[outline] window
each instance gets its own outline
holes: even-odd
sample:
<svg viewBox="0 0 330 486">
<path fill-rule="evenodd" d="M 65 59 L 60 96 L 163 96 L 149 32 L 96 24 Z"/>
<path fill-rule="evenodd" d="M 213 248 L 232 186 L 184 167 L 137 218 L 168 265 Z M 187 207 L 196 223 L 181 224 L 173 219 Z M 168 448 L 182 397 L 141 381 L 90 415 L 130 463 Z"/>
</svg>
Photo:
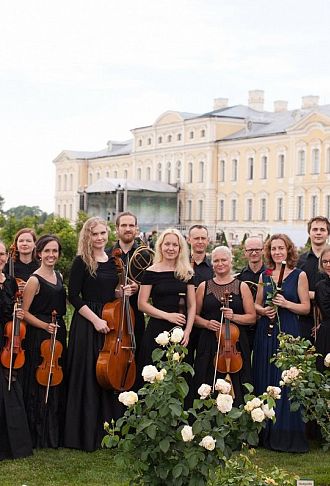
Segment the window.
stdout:
<svg viewBox="0 0 330 486">
<path fill-rule="evenodd" d="M 222 198 L 219 202 L 219 219 L 220 221 L 224 221 L 224 201 Z"/>
<path fill-rule="evenodd" d="M 237 181 L 238 173 L 238 161 L 237 159 L 233 159 L 232 162 L 232 169 L 231 180 L 233 181 Z"/>
<path fill-rule="evenodd" d="M 199 163 L 199 182 L 204 182 L 204 163 L 205 162 L 201 161 Z"/>
<path fill-rule="evenodd" d="M 142 139 L 139 139 L 138 142 L 138 146 L 141 147 L 142 145 Z"/>
<path fill-rule="evenodd" d="M 158 139 L 158 143 L 161 144 L 162 142 L 162 136 L 159 136 Z"/>
<path fill-rule="evenodd" d="M 312 174 L 319 174 L 320 172 L 320 151 L 318 148 L 314 148 L 312 151 Z"/>
<path fill-rule="evenodd" d="M 66 191 L 67 191 L 67 174 L 65 174 L 64 177 L 64 186 L 63 190 Z"/>
<path fill-rule="evenodd" d="M 192 162 L 189 162 L 188 165 L 188 183 L 192 183 L 193 181 L 193 166 Z"/>
<path fill-rule="evenodd" d="M 63 218 L 66 218 L 67 217 L 66 204 L 63 204 Z"/>
<path fill-rule="evenodd" d="M 108 169 L 106 172 L 106 178 L 110 178 L 110 172 Z"/>
<path fill-rule="evenodd" d="M 297 210 L 296 217 L 297 215 L 297 220 L 302 220 L 303 218 L 303 196 L 299 195 L 298 197 L 297 195 Z"/>
<path fill-rule="evenodd" d="M 203 220 L 203 200 L 199 200 L 198 203 L 198 218 L 199 220 Z"/>
<path fill-rule="evenodd" d="M 311 198 L 311 218 L 316 217 L 318 213 L 317 206 L 318 208 L 318 202 L 317 197 L 316 195 L 312 195 Z"/>
<path fill-rule="evenodd" d="M 180 182 L 181 180 L 181 170 L 182 166 L 181 161 L 177 161 L 176 166 L 176 176 L 177 182 Z"/>
<path fill-rule="evenodd" d="M 231 220 L 233 221 L 237 220 L 237 200 L 235 199 L 234 198 L 231 202 Z"/>
<path fill-rule="evenodd" d="M 267 156 L 262 156 L 261 161 L 261 179 L 267 179 L 268 164 L 268 160 Z M 253 174 L 252 177 L 253 179 Z"/>
<path fill-rule="evenodd" d="M 57 215 L 60 216 L 61 216 L 61 207 L 59 204 L 57 207 Z"/>
<path fill-rule="evenodd" d="M 189 133 L 189 138 L 192 139 L 194 138 L 194 133 L 195 132 L 191 131 Z"/>
<path fill-rule="evenodd" d="M 70 174 L 69 179 L 70 180 L 69 185 L 69 190 L 72 191 L 73 189 L 73 174 Z"/>
<path fill-rule="evenodd" d="M 69 219 L 72 220 L 73 214 L 72 204 L 70 204 L 69 207 Z"/>
<path fill-rule="evenodd" d="M 189 200 L 187 202 L 187 219 L 190 220 L 192 219 L 192 202 L 193 201 Z"/>
<path fill-rule="evenodd" d="M 100 178 L 100 172 L 97 172 L 96 177 L 97 180 L 101 179 Z"/>
<path fill-rule="evenodd" d="M 116 170 L 114 170 L 114 178 L 118 178 L 118 171 Z"/>
<path fill-rule="evenodd" d="M 253 202 L 252 198 L 248 198 L 246 202 L 246 219 L 247 221 L 251 221 L 252 220 L 252 216 Z"/>
<path fill-rule="evenodd" d="M 266 221 L 266 213 L 267 209 L 266 202 L 266 198 L 261 198 L 260 203 L 260 220 L 262 221 Z"/>
<path fill-rule="evenodd" d="M 90 186 L 93 182 L 93 175 L 91 172 L 89 175 L 89 184 Z"/>
<path fill-rule="evenodd" d="M 297 175 L 304 175 L 305 173 L 305 150 L 299 150 L 298 153 L 298 158 L 297 171 Z"/>
<path fill-rule="evenodd" d="M 147 140 L 147 144 L 150 145 L 151 145 L 151 140 L 150 136 Z"/>
<path fill-rule="evenodd" d="M 58 175 L 58 191 L 60 191 L 63 189 L 61 188 L 62 182 L 61 175 Z"/>
<path fill-rule="evenodd" d="M 149 180 L 151 179 L 151 168 L 149 167 L 147 167 L 146 172 L 146 179 Z"/>
<path fill-rule="evenodd" d="M 284 163 L 285 157 L 284 159 L 284 154 L 279 154 L 278 156 L 277 173 L 277 177 L 280 178 L 284 178 Z"/>
<path fill-rule="evenodd" d="M 202 129 L 200 133 L 201 138 L 204 138 L 205 136 L 205 129 Z"/>
<path fill-rule="evenodd" d="M 127 179 L 128 177 L 128 171 L 126 168 L 124 171 L 124 178 Z"/>
<path fill-rule="evenodd" d="M 167 138 L 167 142 L 171 142 L 172 140 L 172 135 L 168 135 Z"/>
<path fill-rule="evenodd" d="M 327 195 L 326 198 L 326 216 L 329 220 L 330 218 L 330 195 Z"/>
<path fill-rule="evenodd" d="M 219 180 L 220 182 L 224 182 L 225 180 L 225 160 L 220 160 L 219 165 Z"/>
<path fill-rule="evenodd" d="M 249 180 L 253 180 L 254 170 L 254 161 L 253 157 L 249 157 L 248 160 L 248 170 L 247 179 Z"/>
<path fill-rule="evenodd" d="M 283 198 L 281 197 L 280 196 L 277 200 L 277 219 L 278 221 L 282 221 L 283 219 Z"/>
<path fill-rule="evenodd" d="M 162 170 L 161 163 L 158 163 L 157 166 L 157 180 L 160 181 L 161 181 L 162 175 Z"/>
<path fill-rule="evenodd" d="M 182 140 L 182 135 L 183 134 L 179 133 L 177 135 L 177 140 L 180 141 Z"/>
<path fill-rule="evenodd" d="M 137 179 L 140 180 L 141 180 L 142 172 L 141 168 L 138 168 L 137 171 Z"/>
<path fill-rule="evenodd" d="M 167 183 L 170 184 L 171 182 L 171 164 L 169 161 L 167 164 Z"/>
<path fill-rule="evenodd" d="M 326 158 L 325 171 L 326 173 L 330 173 L 330 147 L 328 147 L 326 151 Z"/>
</svg>

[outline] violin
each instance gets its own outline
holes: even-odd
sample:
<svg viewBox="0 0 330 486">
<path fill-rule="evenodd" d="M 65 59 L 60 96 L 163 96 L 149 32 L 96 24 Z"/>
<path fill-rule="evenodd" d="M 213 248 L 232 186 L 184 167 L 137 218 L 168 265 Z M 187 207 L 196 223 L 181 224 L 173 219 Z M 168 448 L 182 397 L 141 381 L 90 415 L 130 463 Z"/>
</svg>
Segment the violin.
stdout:
<svg viewBox="0 0 330 486">
<path fill-rule="evenodd" d="M 4 334 L 7 340 L 1 353 L 1 363 L 4 367 L 9 369 L 9 373 L 8 390 L 10 391 L 13 369 L 18 369 L 24 366 L 25 358 L 25 352 L 22 348 L 22 342 L 26 334 L 26 323 L 18 317 L 16 312 L 22 308 L 22 293 L 18 291 L 16 294 L 16 300 L 14 306 L 12 321 L 8 321 L 5 326 Z"/>
<path fill-rule="evenodd" d="M 241 370 L 242 366 L 242 357 L 236 346 L 239 339 L 240 332 L 238 326 L 230 321 L 229 319 L 225 318 L 220 330 L 216 333 L 217 339 L 219 342 L 219 350 L 214 359 L 214 363 L 215 369 L 222 373 L 235 373 Z M 225 290 L 223 300 L 223 307 L 229 307 L 229 301 L 230 293 Z"/>
<path fill-rule="evenodd" d="M 16 262 L 17 256 L 17 249 L 15 244 L 14 244 L 10 247 L 8 263 L 9 275 L 15 278 L 18 287 L 20 292 L 23 292 L 24 288 L 26 284 L 26 281 L 22 279 L 17 277 L 16 279 L 14 269 L 14 263 Z"/>
<path fill-rule="evenodd" d="M 42 341 L 40 348 L 40 352 L 43 359 L 42 363 L 38 367 L 36 371 L 36 379 L 39 384 L 46 387 L 45 402 L 46 404 L 48 400 L 50 386 L 57 386 L 63 381 L 63 373 L 62 368 L 59 364 L 58 361 L 61 356 L 63 349 L 62 343 L 56 339 L 58 326 L 57 321 L 57 312 L 53 309 L 52 314 L 51 323 L 55 325 L 55 330 L 51 337 Z"/>
<path fill-rule="evenodd" d="M 134 331 L 135 319 L 134 313 L 129 303 L 129 297 L 124 295 L 121 299 L 117 299 L 113 302 L 105 304 L 102 311 L 102 319 L 106 320 L 108 327 L 110 331 L 105 335 L 104 344 L 102 350 L 100 351 L 96 365 L 96 377 L 99 384 L 102 388 L 111 389 L 118 391 L 126 391 L 133 387 L 136 377 L 136 372 L 135 353 L 136 347 Z M 127 271 L 125 272 L 123 262 L 120 256 L 122 252 L 120 248 L 115 248 L 111 254 L 114 258 L 119 280 L 119 286 L 127 285 Z"/>
</svg>

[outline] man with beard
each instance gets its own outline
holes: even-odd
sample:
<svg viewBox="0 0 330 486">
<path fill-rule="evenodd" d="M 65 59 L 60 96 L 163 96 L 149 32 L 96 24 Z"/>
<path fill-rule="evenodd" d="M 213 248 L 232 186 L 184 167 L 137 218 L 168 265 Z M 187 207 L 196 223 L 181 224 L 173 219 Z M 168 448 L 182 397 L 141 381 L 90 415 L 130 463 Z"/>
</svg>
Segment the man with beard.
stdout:
<svg viewBox="0 0 330 486">
<path fill-rule="evenodd" d="M 132 213 L 127 211 L 128 212 L 123 212 L 118 215 L 116 221 L 116 232 L 118 239 L 113 248 L 120 248 L 122 251 L 121 258 L 125 267 L 139 245 L 135 240 L 138 228 L 136 216 Z M 139 285 L 129 278 L 129 283 L 134 293 L 130 296 L 129 301 L 134 313 L 135 319 L 135 326 L 134 331 L 136 343 L 136 357 L 138 357 L 138 353 L 145 327 L 144 314 L 138 310 L 137 300 L 138 298 Z"/>
<path fill-rule="evenodd" d="M 309 285 L 309 294 L 311 301 L 311 311 L 309 315 L 303 316 L 299 316 L 300 330 L 300 336 L 314 342 L 313 329 L 315 325 L 313 313 L 314 306 L 315 286 L 318 281 L 324 278 L 324 273 L 319 272 L 319 258 L 322 251 L 326 245 L 330 232 L 330 221 L 325 217 L 321 216 L 317 216 L 308 221 L 308 233 L 310 238 L 311 246 L 310 250 L 300 255 L 297 266 L 306 272 Z"/>
</svg>

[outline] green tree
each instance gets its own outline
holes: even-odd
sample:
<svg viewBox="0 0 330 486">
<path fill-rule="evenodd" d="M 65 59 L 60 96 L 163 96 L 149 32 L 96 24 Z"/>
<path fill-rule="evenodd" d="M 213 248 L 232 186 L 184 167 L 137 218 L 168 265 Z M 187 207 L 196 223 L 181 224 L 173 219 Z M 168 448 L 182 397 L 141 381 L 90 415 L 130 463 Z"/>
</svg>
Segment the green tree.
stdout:
<svg viewBox="0 0 330 486">
<path fill-rule="evenodd" d="M 46 220 L 47 216 L 48 216 L 46 212 L 42 211 L 39 207 L 40 206 L 31 206 L 19 205 L 21 206 L 14 207 L 9 209 L 6 213 L 7 216 L 13 216 L 18 219 L 20 220 L 24 218 L 29 216 L 32 217 L 38 217 L 39 222 L 42 223 Z"/>
<path fill-rule="evenodd" d="M 30 228 L 34 229 L 37 235 L 40 234 L 41 230 L 39 223 L 39 216 L 26 216 L 21 219 L 18 219 L 13 215 L 6 218 L 2 222 L 2 226 L 0 230 L 0 237 L 8 248 L 12 244 L 16 233 L 23 228 Z"/>
</svg>

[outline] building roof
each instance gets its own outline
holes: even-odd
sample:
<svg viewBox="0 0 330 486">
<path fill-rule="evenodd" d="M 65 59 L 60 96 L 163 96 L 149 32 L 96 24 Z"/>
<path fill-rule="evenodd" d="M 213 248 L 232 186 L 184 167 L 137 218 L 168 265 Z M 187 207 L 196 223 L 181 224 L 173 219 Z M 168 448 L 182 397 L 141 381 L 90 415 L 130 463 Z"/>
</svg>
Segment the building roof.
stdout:
<svg viewBox="0 0 330 486">
<path fill-rule="evenodd" d="M 107 148 L 99 151 L 90 152 L 86 151 L 77 151 L 65 150 L 64 152 L 69 159 L 75 159 L 88 160 L 108 157 L 122 155 L 128 155 L 132 153 L 133 139 L 121 142 L 113 141 L 108 141 Z"/>
<path fill-rule="evenodd" d="M 120 178 L 103 178 L 98 180 L 94 183 L 90 185 L 86 188 L 86 193 L 96 193 L 115 192 L 118 190 L 122 189 L 130 191 L 144 191 L 173 193 L 177 192 L 177 188 L 172 185 L 162 182 L 154 181 L 131 180 Z"/>
</svg>

